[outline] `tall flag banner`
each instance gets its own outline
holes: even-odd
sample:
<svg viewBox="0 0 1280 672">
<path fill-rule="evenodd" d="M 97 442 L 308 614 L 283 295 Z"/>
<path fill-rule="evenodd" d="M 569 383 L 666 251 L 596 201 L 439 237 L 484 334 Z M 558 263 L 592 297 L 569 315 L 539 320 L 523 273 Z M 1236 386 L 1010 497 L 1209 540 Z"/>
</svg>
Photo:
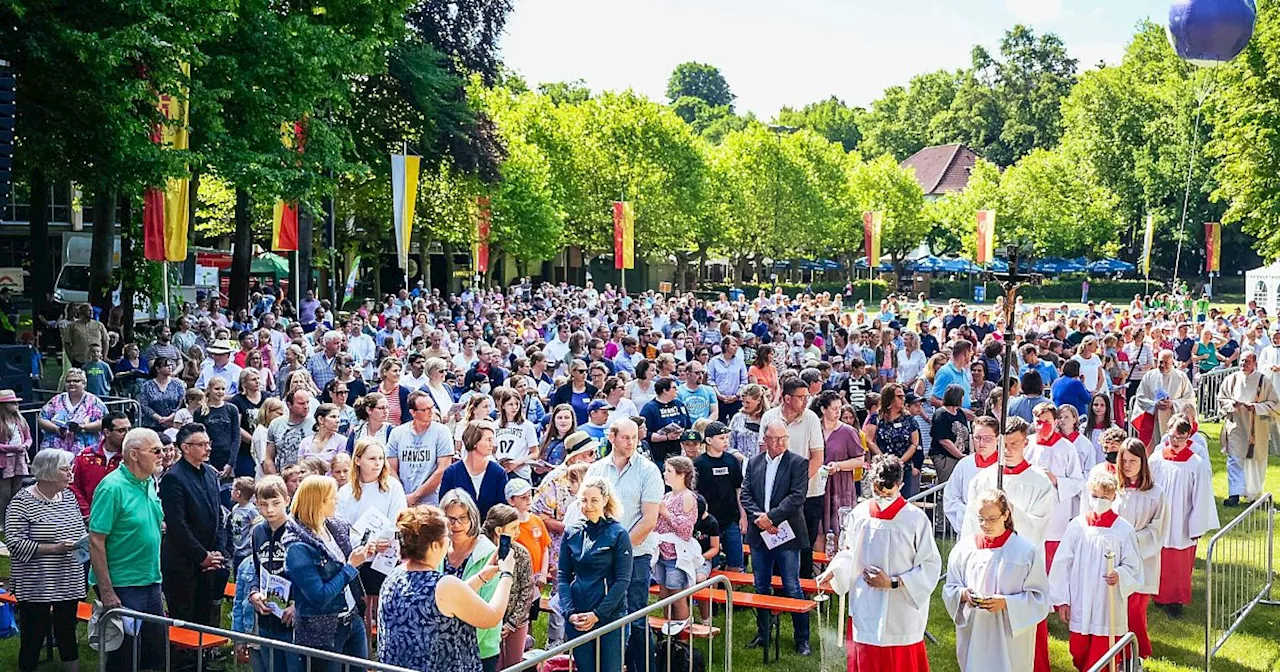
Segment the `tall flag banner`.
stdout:
<svg viewBox="0 0 1280 672">
<path fill-rule="evenodd" d="M 1143 250 L 1142 267 L 1144 276 L 1149 276 L 1151 268 L 1151 255 L 1153 243 L 1155 222 L 1154 224 L 1154 213 L 1149 213 L 1147 218 Z"/>
<path fill-rule="evenodd" d="M 1211 273 L 1220 272 L 1221 240 L 1221 224 L 1216 223 L 1205 223 L 1206 265 L 1206 271 Z"/>
<path fill-rule="evenodd" d="M 615 270 L 634 269 L 634 211 L 632 202 L 618 201 L 613 203 L 614 239 Z"/>
<path fill-rule="evenodd" d="M 275 204 L 273 213 L 272 251 L 297 251 L 299 239 L 298 226 L 298 201 L 287 202 L 280 200 Z M 296 150 L 300 154 L 305 150 L 306 130 L 303 121 L 281 124 L 281 143 L 287 148 Z"/>
<path fill-rule="evenodd" d="M 344 292 L 343 305 L 351 301 L 354 295 L 358 279 L 361 259 L 361 255 L 356 255 L 350 264 L 350 270 L 347 277 Z"/>
<path fill-rule="evenodd" d="M 419 177 L 420 156 L 403 154 L 391 154 L 391 169 L 393 193 L 393 214 L 398 260 L 401 269 L 408 269 L 408 258 L 411 240 Z"/>
<path fill-rule="evenodd" d="M 476 273 L 484 273 L 488 271 L 489 257 L 489 240 L 491 228 L 491 203 L 488 196 L 479 196 L 476 200 L 475 244 L 474 251 L 474 268 Z"/>
<path fill-rule="evenodd" d="M 975 262 L 981 266 L 992 262 L 994 258 L 994 247 L 996 210 L 979 210 L 976 214 L 976 245 Z"/>
<path fill-rule="evenodd" d="M 189 217 L 189 178 L 169 178 L 163 190 L 155 187 L 145 190 L 143 208 L 144 254 L 146 260 L 184 262 L 187 256 Z M 179 97 L 163 94 L 159 95 L 159 108 L 166 123 L 157 124 L 150 138 L 156 144 L 179 150 L 189 149 L 189 108 L 188 91 L 184 89 Z M 190 76 L 190 65 L 184 62 L 181 66 L 184 75 Z"/>
<path fill-rule="evenodd" d="M 864 235 L 864 245 L 868 268 L 873 269 L 879 266 L 881 253 L 881 237 L 884 215 L 883 211 L 869 211 L 863 213 Z"/>
</svg>

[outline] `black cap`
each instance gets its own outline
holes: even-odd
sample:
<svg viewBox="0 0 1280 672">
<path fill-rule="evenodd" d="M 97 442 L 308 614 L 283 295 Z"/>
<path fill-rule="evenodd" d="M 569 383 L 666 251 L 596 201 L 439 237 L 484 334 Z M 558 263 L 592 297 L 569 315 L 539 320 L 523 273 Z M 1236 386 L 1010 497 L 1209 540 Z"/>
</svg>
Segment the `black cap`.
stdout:
<svg viewBox="0 0 1280 672">
<path fill-rule="evenodd" d="M 731 431 L 729 427 L 723 423 L 718 421 L 713 421 L 706 426 L 704 430 L 704 436 L 707 438 L 727 434 Z"/>
</svg>

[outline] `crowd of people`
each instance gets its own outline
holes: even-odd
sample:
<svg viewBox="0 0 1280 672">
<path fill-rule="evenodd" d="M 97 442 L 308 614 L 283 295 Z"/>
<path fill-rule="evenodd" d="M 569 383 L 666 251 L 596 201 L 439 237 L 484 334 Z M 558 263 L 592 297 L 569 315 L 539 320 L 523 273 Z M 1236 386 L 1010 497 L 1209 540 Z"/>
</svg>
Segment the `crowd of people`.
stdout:
<svg viewBox="0 0 1280 672">
<path fill-rule="evenodd" d="M 670 596 L 719 570 L 752 572 L 755 592 L 803 599 L 802 578 L 848 595 L 850 670 L 927 670 L 924 629 L 942 565 L 930 515 L 945 516 L 961 539 L 950 555 L 942 590 L 964 669 L 1048 670 L 1047 617 L 1054 610 L 1069 625 L 1073 660 L 1082 671 L 1105 653 L 1108 634 L 1133 630 L 1150 656 L 1145 623 L 1149 599 L 1176 615 L 1190 600 L 1195 541 L 1218 525 L 1207 448 L 1197 426 L 1195 380 L 1219 367 L 1239 366 L 1218 389 L 1232 506 L 1260 495 L 1279 402 L 1280 336 L 1261 309 L 1200 312 L 1164 295 L 1076 308 L 1015 304 L 1009 326 L 1000 300 L 992 307 L 892 296 L 871 307 L 836 294 L 698 297 L 532 283 L 526 279 L 500 291 L 402 291 L 340 313 L 309 291 L 296 308 L 266 287 L 253 294 L 250 310 L 226 311 L 204 298 L 142 343 L 125 343 L 84 305 L 61 331 L 68 366 L 32 428 L 19 413 L 19 395 L 0 390 L 0 509 L 23 630 L 19 670 L 34 670 L 47 632 L 53 631 L 63 662 L 74 669 L 76 603 L 85 599 L 216 627 L 227 580 L 234 580 L 233 630 L 421 670 L 494 671 L 518 663 L 529 649 L 572 640 L 643 608 L 651 590 Z M 578 671 L 646 670 L 651 634 L 644 619 L 573 651 Z M 135 638 L 141 667 L 164 665 L 164 633 L 148 621 L 108 654 L 108 669 L 131 669 Z M 302 670 L 302 659 L 279 649 L 236 647 L 258 670 Z M 930 514 L 905 502 L 927 485 L 944 485 L 943 507 Z M 793 645 L 800 655 L 811 654 L 808 615 L 793 616 Z M 770 614 L 761 611 L 751 648 L 770 644 Z M 138 401 L 134 418 L 103 403 L 119 395 Z M 533 642 L 531 623 L 546 617 L 546 641 Z M 1108 590 L 1128 607 L 1107 619 Z M 194 668 L 196 654 L 179 650 L 174 662 Z M 671 618 L 706 618 L 677 606 Z"/>
</svg>

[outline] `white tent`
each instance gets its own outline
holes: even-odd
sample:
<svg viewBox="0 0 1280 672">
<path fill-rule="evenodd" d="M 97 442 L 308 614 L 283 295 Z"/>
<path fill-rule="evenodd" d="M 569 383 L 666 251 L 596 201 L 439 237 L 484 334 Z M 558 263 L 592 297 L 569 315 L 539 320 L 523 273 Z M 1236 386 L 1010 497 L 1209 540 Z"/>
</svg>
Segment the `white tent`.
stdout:
<svg viewBox="0 0 1280 672">
<path fill-rule="evenodd" d="M 1277 307 L 1280 302 L 1280 260 L 1266 266 L 1246 271 L 1245 276 L 1245 285 L 1246 301 L 1252 300 L 1257 302 L 1258 306 L 1264 308 L 1269 316 L 1275 316 L 1277 312 Z"/>
</svg>

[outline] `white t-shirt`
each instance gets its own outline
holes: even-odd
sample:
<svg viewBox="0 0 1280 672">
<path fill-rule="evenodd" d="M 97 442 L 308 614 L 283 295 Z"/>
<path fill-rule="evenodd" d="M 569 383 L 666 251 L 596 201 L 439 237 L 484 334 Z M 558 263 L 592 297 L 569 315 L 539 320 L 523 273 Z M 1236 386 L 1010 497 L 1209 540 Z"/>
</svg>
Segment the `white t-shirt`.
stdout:
<svg viewBox="0 0 1280 672">
<path fill-rule="evenodd" d="M 1086 358 L 1079 354 L 1072 357 L 1071 360 L 1079 362 L 1083 379 L 1083 383 L 1087 391 L 1092 395 L 1102 381 L 1104 375 L 1101 358 L 1095 353 L 1091 358 Z"/>
<path fill-rule="evenodd" d="M 538 445 L 537 431 L 532 422 L 526 420 L 522 423 L 512 424 L 497 428 L 494 435 L 494 459 L 509 457 L 516 460 L 525 459 L 531 454 L 533 448 Z M 518 476 L 527 480 L 531 480 L 531 468 L 527 465 L 513 472 Z"/>
</svg>

